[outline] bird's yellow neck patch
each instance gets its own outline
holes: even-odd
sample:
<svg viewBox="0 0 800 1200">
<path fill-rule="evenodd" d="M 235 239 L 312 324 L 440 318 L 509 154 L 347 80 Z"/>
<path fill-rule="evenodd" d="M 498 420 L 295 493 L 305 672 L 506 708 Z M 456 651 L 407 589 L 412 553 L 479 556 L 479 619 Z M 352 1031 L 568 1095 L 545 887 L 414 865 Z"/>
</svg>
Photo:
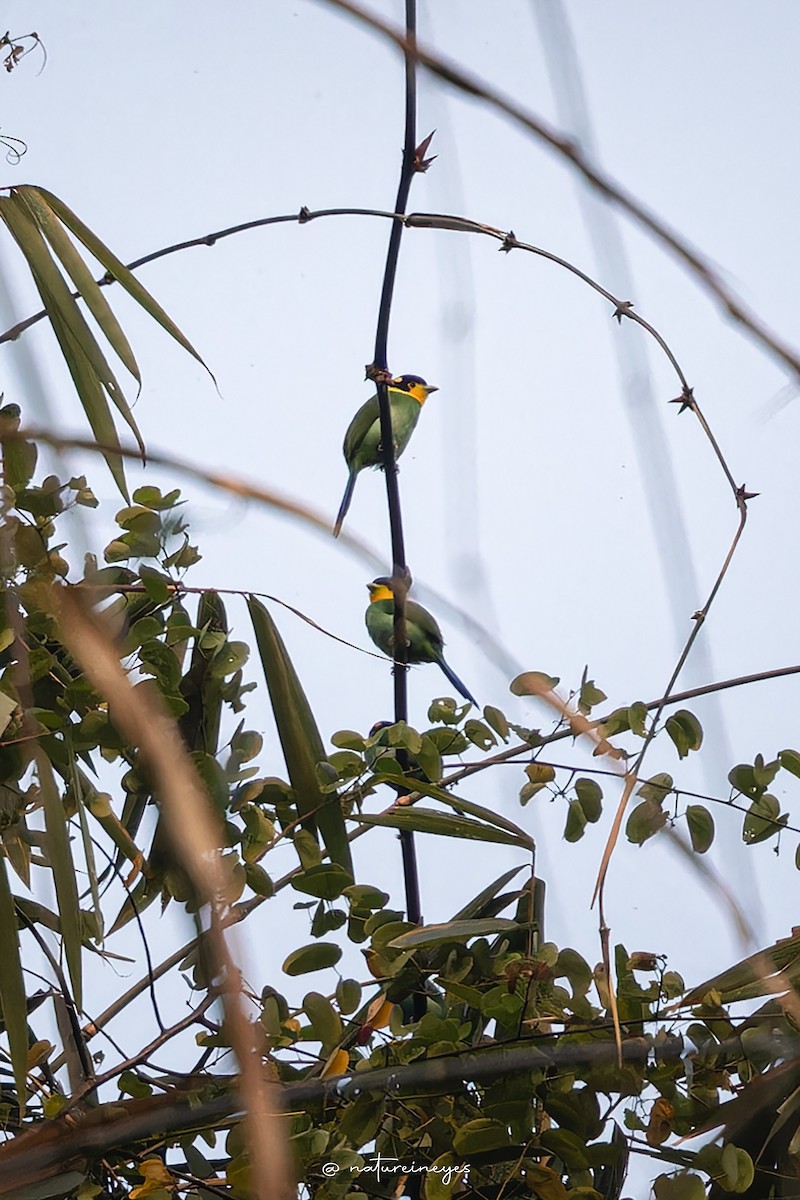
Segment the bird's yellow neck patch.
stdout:
<svg viewBox="0 0 800 1200">
<path fill-rule="evenodd" d="M 410 396 L 417 401 L 420 406 L 424 405 L 428 395 L 428 389 L 424 386 L 420 384 L 413 384 L 407 388 L 390 388 L 390 391 L 394 390 Z"/>
<path fill-rule="evenodd" d="M 393 600 L 393 592 L 387 585 L 379 584 L 369 584 L 370 603 L 374 603 L 378 601 L 389 600 Z"/>
</svg>

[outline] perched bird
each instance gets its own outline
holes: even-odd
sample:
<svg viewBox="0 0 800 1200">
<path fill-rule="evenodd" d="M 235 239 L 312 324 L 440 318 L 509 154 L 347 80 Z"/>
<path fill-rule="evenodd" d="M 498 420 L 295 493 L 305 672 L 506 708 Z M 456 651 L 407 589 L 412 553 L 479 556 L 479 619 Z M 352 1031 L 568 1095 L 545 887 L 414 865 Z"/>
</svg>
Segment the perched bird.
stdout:
<svg viewBox="0 0 800 1200">
<path fill-rule="evenodd" d="M 405 607 L 407 662 L 411 664 L 436 662 L 452 684 L 462 696 L 477 706 L 476 700 L 446 662 L 443 653 L 443 637 L 438 624 L 432 615 L 418 603 L 407 599 Z M 365 615 L 366 624 L 371 640 L 388 656 L 394 659 L 394 596 L 391 579 L 382 576 L 367 585 L 370 595 L 370 602 Z"/>
<path fill-rule="evenodd" d="M 357 476 L 365 467 L 378 467 L 382 464 L 379 400 L 376 392 L 358 411 L 348 427 L 343 444 L 343 453 L 349 469 L 348 481 L 334 527 L 334 536 L 338 537 L 343 522 L 350 505 Z M 403 453 L 414 429 L 423 405 L 429 394 L 439 389 L 417 375 L 403 375 L 394 378 L 387 384 L 396 460 Z"/>
</svg>

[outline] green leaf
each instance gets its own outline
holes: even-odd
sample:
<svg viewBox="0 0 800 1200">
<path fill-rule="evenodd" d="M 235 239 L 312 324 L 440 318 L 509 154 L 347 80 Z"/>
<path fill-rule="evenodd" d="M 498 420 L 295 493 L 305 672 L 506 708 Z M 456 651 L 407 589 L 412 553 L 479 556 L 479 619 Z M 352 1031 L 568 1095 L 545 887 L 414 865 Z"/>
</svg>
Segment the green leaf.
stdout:
<svg viewBox="0 0 800 1200">
<path fill-rule="evenodd" d="M 478 1118 L 460 1125 L 455 1132 L 453 1139 L 453 1149 L 460 1156 L 467 1160 L 481 1153 L 510 1145 L 510 1135 L 505 1125 L 488 1118 Z"/>
<path fill-rule="evenodd" d="M 668 817 L 657 802 L 648 798 L 636 806 L 631 813 L 626 824 L 626 836 L 630 842 L 640 845 L 653 836 L 667 823 Z"/>
<path fill-rule="evenodd" d="M 336 747 L 342 749 L 348 749 L 358 753 L 363 753 L 366 747 L 366 743 L 363 737 L 355 731 L 347 730 L 342 730 L 333 734 L 330 739 L 332 744 Z"/>
<path fill-rule="evenodd" d="M 21 1109 L 24 1107 L 27 1090 L 26 1085 L 28 1042 L 27 1016 L 25 986 L 21 964 L 18 931 L 13 896 L 10 889 L 5 862 L 0 859 L 0 960 L 3 964 L 0 973 L 0 1001 L 4 1023 L 9 1037 L 10 1053 L 15 1083 Z"/>
<path fill-rule="evenodd" d="M 292 876 L 290 881 L 291 885 L 296 891 L 322 899 L 331 900 L 338 898 L 353 881 L 350 873 L 337 864 L 323 864 L 308 868 L 299 874 Z"/>
<path fill-rule="evenodd" d="M 653 1184 L 653 1190 L 656 1200 L 706 1200 L 706 1191 L 701 1176 L 694 1174 L 680 1173 L 672 1176 L 662 1175 L 657 1177 Z"/>
<path fill-rule="evenodd" d="M 686 810 L 686 814 L 692 846 L 695 851 L 702 854 L 706 852 L 713 842 L 715 830 L 713 818 L 708 809 L 701 805 L 689 805 Z"/>
<path fill-rule="evenodd" d="M 45 188 L 36 189 L 67 228 L 89 251 L 146 312 L 164 328 L 167 333 L 204 367 L 213 380 L 213 376 L 197 351 L 147 290 L 133 274 L 87 226 L 57 197 Z"/>
<path fill-rule="evenodd" d="M 332 860 L 353 875 L 353 867 L 342 810 L 337 793 L 323 794 L 316 775 L 316 765 L 326 758 L 320 734 L 298 676 L 272 618 L 265 606 L 255 596 L 249 596 L 247 601 L 289 777 L 296 794 L 298 811 L 305 828 L 312 830 L 318 828 Z"/>
<path fill-rule="evenodd" d="M 487 724 L 482 721 L 475 719 L 469 719 L 464 723 L 463 732 L 470 742 L 483 751 L 487 751 L 493 746 L 497 744 L 497 739 Z"/>
<path fill-rule="evenodd" d="M 474 938 L 517 931 L 519 927 L 516 922 L 502 918 L 488 918 L 480 920 L 456 920 L 445 923 L 417 927 L 392 939 L 387 945 L 405 951 L 447 942 L 465 942 Z"/>
<path fill-rule="evenodd" d="M 731 769 L 728 775 L 728 779 L 734 789 L 752 797 L 764 790 L 757 785 L 755 780 L 754 769 L 750 764 L 738 764 Z"/>
<path fill-rule="evenodd" d="M 76 289 L 86 304 L 109 343 L 130 374 L 141 384 L 141 377 L 133 352 L 125 335 L 101 290 L 53 211 L 35 187 L 24 185 L 14 189 L 14 193 L 21 198 L 70 277 Z"/>
<path fill-rule="evenodd" d="M 505 872 L 485 888 L 454 915 L 453 920 L 472 919 L 484 914 L 486 907 L 522 868 L 514 867 Z"/>
<path fill-rule="evenodd" d="M 767 793 L 753 800 L 743 822 L 742 837 L 747 844 L 755 844 L 766 840 L 778 833 L 784 821 L 779 821 L 780 813 L 779 803 L 775 796 Z"/>
<path fill-rule="evenodd" d="M 442 757 L 433 740 L 426 734 L 421 737 L 420 746 L 415 757 L 420 767 L 429 780 L 434 783 L 442 779 L 443 769 Z"/>
<path fill-rule="evenodd" d="M 579 704 L 582 710 L 588 712 L 595 706 L 601 703 L 607 699 L 607 695 L 600 689 L 596 685 L 594 680 L 587 680 L 582 683 L 579 695 Z"/>
<path fill-rule="evenodd" d="M 575 782 L 575 793 L 588 823 L 596 823 L 602 814 L 602 803 L 603 793 L 601 788 L 595 780 L 586 778 L 578 778 Z"/>
<path fill-rule="evenodd" d="M 121 456 L 114 452 L 119 443 L 106 398 L 107 393 L 124 415 L 127 403 L 100 348 L 52 258 L 43 237 L 23 201 L 13 194 L 0 201 L 0 214 L 26 258 L 33 277 L 92 429 L 100 444 L 112 448 L 102 451 L 121 494 L 128 499 Z M 143 446 L 134 422 L 132 427 L 142 450 Z"/>
<path fill-rule="evenodd" d="M 415 805 L 401 810 L 378 814 L 362 814 L 354 818 L 360 824 L 381 826 L 440 836 L 492 843 L 529 847 L 530 838 L 516 835 L 478 821 L 439 812 Z"/>
<path fill-rule="evenodd" d="M 584 1140 L 567 1129 L 558 1129 L 552 1128 L 543 1132 L 540 1137 L 541 1144 L 561 1159 L 568 1168 L 587 1169 L 590 1164 L 586 1154 L 586 1146 Z"/>
<path fill-rule="evenodd" d="M 343 1030 L 341 1018 L 328 999 L 318 992 L 313 991 L 304 996 L 303 1007 L 313 1027 L 314 1033 L 318 1039 L 322 1043 L 323 1053 L 328 1054 L 341 1038 Z"/>
<path fill-rule="evenodd" d="M 587 821 L 583 808 L 578 800 L 570 800 L 568 806 L 568 812 L 563 836 L 565 840 L 571 843 L 575 843 L 582 838 Z"/>
<path fill-rule="evenodd" d="M 341 1012 L 348 1015 L 356 1011 L 361 1002 L 362 990 L 361 984 L 353 979 L 339 979 L 336 989 L 336 1000 Z"/>
<path fill-rule="evenodd" d="M 287 975 L 294 976 L 304 974 L 334 966 L 341 959 L 342 951 L 340 947 L 332 943 L 318 942 L 300 947 L 288 955 L 283 964 L 282 969 Z"/>
<path fill-rule="evenodd" d="M 785 749 L 779 752 L 778 759 L 781 766 L 795 776 L 800 778 L 800 752 L 790 749 Z"/>
<path fill-rule="evenodd" d="M 753 1183 L 755 1171 L 753 1161 L 747 1152 L 731 1143 L 727 1143 L 722 1151 L 721 1160 L 721 1165 L 726 1177 L 725 1182 L 726 1190 L 739 1194 L 747 1191 Z"/>
<path fill-rule="evenodd" d="M 483 710 L 483 715 L 486 722 L 495 733 L 506 743 L 509 737 L 509 724 L 504 714 L 498 708 L 491 706 L 485 706 Z"/>
<path fill-rule="evenodd" d="M 452 809 L 461 814 L 465 814 L 512 835 L 527 849 L 534 849 L 535 843 L 530 834 L 515 823 L 498 812 L 453 794 L 446 790 L 433 784 L 423 785 L 418 783 L 414 785 L 425 795 L 438 799 Z"/>
<path fill-rule="evenodd" d="M 82 981 L 80 913 L 75 866 L 72 857 L 68 834 L 68 825 L 62 801 L 56 786 L 50 761 L 39 747 L 35 753 L 36 766 L 43 803 L 46 833 L 45 846 L 53 875 L 58 908 L 62 923 L 62 937 L 75 1003 L 79 1011 L 82 1007 Z"/>
<path fill-rule="evenodd" d="M 696 717 L 687 710 L 679 710 L 666 719 L 665 727 L 681 758 L 686 757 L 690 751 L 697 751 L 702 744 L 703 736 L 702 728 Z"/>
<path fill-rule="evenodd" d="M 674 786 L 672 776 L 667 773 L 659 773 L 653 776 L 638 788 L 636 794 L 640 796 L 645 800 L 651 800 L 660 805 L 672 791 Z"/>
<path fill-rule="evenodd" d="M 429 1167 L 425 1176 L 424 1189 L 425 1200 L 448 1200 L 455 1194 L 463 1194 L 465 1182 L 469 1177 L 469 1165 L 460 1162 L 458 1157 L 453 1153 L 448 1151 L 437 1158 Z"/>
<path fill-rule="evenodd" d="M 18 705 L 16 700 L 0 691 L 0 734 L 7 728 L 12 716 Z M 13 633 L 11 639 L 13 642 Z"/>
</svg>

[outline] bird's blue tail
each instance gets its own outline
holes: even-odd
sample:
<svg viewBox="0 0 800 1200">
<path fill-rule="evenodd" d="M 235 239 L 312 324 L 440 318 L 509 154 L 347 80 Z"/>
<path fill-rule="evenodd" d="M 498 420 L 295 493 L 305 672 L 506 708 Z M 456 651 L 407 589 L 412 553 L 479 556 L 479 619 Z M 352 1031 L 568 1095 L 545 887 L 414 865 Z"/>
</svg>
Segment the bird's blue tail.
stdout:
<svg viewBox="0 0 800 1200">
<path fill-rule="evenodd" d="M 478 703 L 469 691 L 464 684 L 446 662 L 441 654 L 437 660 L 442 670 L 448 679 L 461 695 L 478 708 Z"/>
<path fill-rule="evenodd" d="M 358 472 L 351 471 L 348 480 L 345 491 L 335 523 L 333 531 L 333 536 L 338 538 L 345 517 L 350 506 Z"/>
</svg>

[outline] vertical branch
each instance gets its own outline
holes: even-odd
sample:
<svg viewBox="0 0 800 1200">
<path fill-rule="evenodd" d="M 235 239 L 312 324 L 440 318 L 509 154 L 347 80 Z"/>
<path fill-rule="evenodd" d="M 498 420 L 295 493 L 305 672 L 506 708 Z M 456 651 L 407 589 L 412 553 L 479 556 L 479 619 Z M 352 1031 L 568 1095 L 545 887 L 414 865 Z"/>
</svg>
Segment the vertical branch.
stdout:
<svg viewBox="0 0 800 1200">
<path fill-rule="evenodd" d="M 379 307 L 373 363 L 367 373 L 376 380 L 379 403 L 382 458 L 386 482 L 391 541 L 394 608 L 393 654 L 394 660 L 394 716 L 396 722 L 407 721 L 407 650 L 405 626 L 406 594 L 410 578 L 406 558 L 388 385 L 391 376 L 388 367 L 388 333 L 403 225 L 402 220 L 392 222 Z M 413 49 L 416 39 L 416 0 L 405 0 L 406 34 L 410 47 L 405 53 L 405 130 L 402 166 L 395 205 L 395 213 L 405 214 L 416 161 L 416 59 Z M 410 922 L 421 923 L 422 917 L 418 874 L 413 834 L 404 830 L 401 834 L 407 917 Z M 399 756 L 403 768 L 409 765 Z"/>
</svg>

